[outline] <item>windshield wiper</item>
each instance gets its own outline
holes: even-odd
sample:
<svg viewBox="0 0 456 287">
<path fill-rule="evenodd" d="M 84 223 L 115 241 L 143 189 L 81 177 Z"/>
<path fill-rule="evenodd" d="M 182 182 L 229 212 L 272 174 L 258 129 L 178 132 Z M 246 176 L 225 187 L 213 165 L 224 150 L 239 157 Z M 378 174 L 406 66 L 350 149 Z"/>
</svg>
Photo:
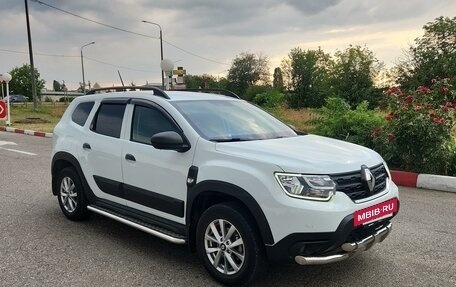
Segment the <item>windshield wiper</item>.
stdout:
<svg viewBox="0 0 456 287">
<path fill-rule="evenodd" d="M 234 142 L 245 141 L 249 141 L 252 139 L 240 138 L 213 138 L 211 139 L 210 140 L 210 141 L 217 142 Z"/>
</svg>

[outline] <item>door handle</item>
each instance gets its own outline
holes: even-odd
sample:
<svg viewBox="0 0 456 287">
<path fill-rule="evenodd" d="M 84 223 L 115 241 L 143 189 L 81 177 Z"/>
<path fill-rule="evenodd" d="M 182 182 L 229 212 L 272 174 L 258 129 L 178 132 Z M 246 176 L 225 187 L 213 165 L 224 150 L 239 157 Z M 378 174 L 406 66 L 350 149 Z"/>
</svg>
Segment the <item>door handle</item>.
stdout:
<svg viewBox="0 0 456 287">
<path fill-rule="evenodd" d="M 90 144 L 86 143 L 84 143 L 82 147 L 84 148 L 82 149 L 88 150 L 92 149 L 91 148 Z"/>
<path fill-rule="evenodd" d="M 126 154 L 125 157 L 126 160 L 132 161 L 136 161 L 135 157 L 131 154 Z"/>
</svg>

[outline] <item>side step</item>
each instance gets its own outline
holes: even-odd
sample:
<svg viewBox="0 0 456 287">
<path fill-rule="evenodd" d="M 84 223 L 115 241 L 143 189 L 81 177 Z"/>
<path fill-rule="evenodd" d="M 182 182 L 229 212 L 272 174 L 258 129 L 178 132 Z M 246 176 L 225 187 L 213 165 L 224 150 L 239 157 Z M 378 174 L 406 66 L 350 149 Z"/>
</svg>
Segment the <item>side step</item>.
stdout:
<svg viewBox="0 0 456 287">
<path fill-rule="evenodd" d="M 146 223 L 123 215 L 97 206 L 89 205 L 87 209 L 98 214 L 102 215 L 140 230 L 160 238 L 173 243 L 178 244 L 185 244 L 186 242 L 185 237 L 166 230 L 157 226 Z"/>
</svg>

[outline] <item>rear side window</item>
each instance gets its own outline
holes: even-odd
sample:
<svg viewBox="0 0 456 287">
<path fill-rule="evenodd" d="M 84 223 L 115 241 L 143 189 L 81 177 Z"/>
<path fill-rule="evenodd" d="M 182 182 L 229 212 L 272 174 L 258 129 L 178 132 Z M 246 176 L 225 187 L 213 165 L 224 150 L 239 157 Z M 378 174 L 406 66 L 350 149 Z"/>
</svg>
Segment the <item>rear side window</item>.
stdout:
<svg viewBox="0 0 456 287">
<path fill-rule="evenodd" d="M 75 109 L 73 112 L 72 117 L 72 121 L 81 126 L 84 126 L 91 111 L 93 107 L 94 103 L 95 102 L 83 102 L 85 103 L 80 103 Z"/>
<path fill-rule="evenodd" d="M 114 104 L 108 103 L 104 104 L 102 103 L 98 111 L 95 119 L 92 126 L 92 130 L 97 133 L 111 137 L 120 138 L 122 123 L 125 110 L 127 104 Z"/>
</svg>

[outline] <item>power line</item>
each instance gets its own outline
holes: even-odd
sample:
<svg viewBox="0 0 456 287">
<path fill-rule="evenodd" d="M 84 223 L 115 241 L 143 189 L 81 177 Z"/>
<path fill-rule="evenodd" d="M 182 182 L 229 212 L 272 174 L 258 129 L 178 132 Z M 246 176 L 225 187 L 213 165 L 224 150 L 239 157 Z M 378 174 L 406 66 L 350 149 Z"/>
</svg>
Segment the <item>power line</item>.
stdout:
<svg viewBox="0 0 456 287">
<path fill-rule="evenodd" d="M 102 64 L 114 67 L 133 71 L 151 73 L 162 73 L 158 71 L 146 70 L 138 69 L 114 64 L 96 59 L 85 56 L 84 55 L 84 59 L 86 59 Z M 41 56 L 52 57 L 73 58 L 78 58 L 81 56 L 77 55 L 72 55 L 52 54 L 36 52 L 35 51 L 34 55 Z M 1 49 L 0 47 L 0 51 L 7 52 L 7 53 L 24 54 L 28 54 L 28 52 L 5 49 Z"/>
<path fill-rule="evenodd" d="M 84 59 L 87 59 L 98 63 L 107 65 L 128 70 L 136 71 L 140 72 L 153 73 L 160 74 L 161 72 L 162 71 L 158 71 L 144 70 L 138 69 L 122 66 L 113 64 L 99 60 L 95 59 L 85 56 L 84 55 Z"/>
<path fill-rule="evenodd" d="M 80 57 L 77 55 L 70 55 L 52 54 L 48 54 L 44 53 L 34 52 L 34 55 L 44 56 L 51 57 L 69 57 L 67 58 Z M 5 49 L 0 49 L 0 51 L 11 53 L 22 54 L 28 54 L 28 52 L 20 51 Z"/>
<path fill-rule="evenodd" d="M 159 39 L 160 38 L 156 37 L 144 34 L 131 31 L 100 22 L 95 20 L 90 19 L 86 17 L 78 15 L 74 13 L 68 11 L 51 5 L 38 0 L 32 0 L 32 2 L 36 2 L 40 4 L 59 11 L 84 20 L 100 25 L 113 29 L 127 33 L 128 33 L 144 37 L 155 39 Z"/>
<path fill-rule="evenodd" d="M 46 3 L 39 0 L 32 0 L 32 1 L 48 7 L 59 11 L 66 14 L 91 22 L 102 26 L 120 31 L 131 34 L 148 38 L 159 39 L 159 37 L 152 36 L 132 31 L 122 28 L 100 22 L 71 12 L 54 6 Z M 181 51 L 198 58 L 211 62 L 228 66 L 229 64 L 221 62 L 202 56 L 180 47 L 168 41 L 162 40 L 167 44 Z"/>
</svg>

